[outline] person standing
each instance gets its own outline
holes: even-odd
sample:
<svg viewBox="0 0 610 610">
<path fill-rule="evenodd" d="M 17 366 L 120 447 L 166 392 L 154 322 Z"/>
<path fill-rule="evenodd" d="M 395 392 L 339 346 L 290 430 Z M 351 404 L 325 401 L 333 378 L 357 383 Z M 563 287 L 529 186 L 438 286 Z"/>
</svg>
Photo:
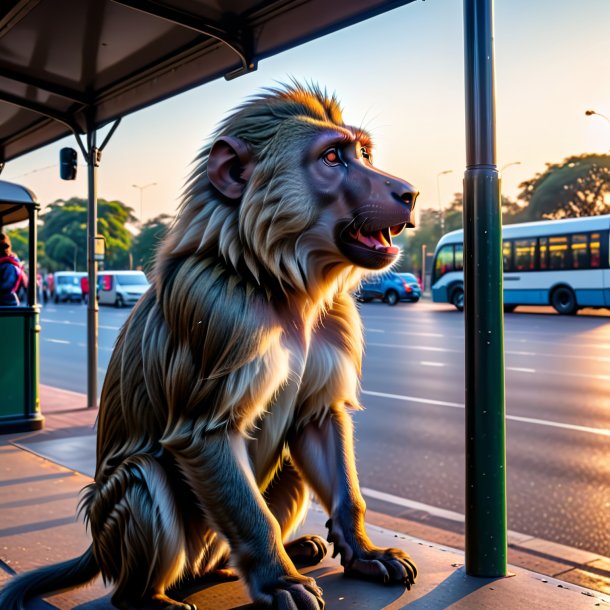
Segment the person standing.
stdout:
<svg viewBox="0 0 610 610">
<path fill-rule="evenodd" d="M 20 261 L 16 255 L 12 252 L 11 243 L 7 234 L 0 232 L 0 306 L 19 306 L 19 300 L 17 293 L 21 286 L 27 287 L 27 280 Z"/>
</svg>

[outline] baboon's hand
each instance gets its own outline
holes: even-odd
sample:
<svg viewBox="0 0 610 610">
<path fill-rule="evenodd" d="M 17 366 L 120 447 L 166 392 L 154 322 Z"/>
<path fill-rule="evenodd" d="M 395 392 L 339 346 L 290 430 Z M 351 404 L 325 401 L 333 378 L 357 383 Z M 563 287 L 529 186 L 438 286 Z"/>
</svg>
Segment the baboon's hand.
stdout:
<svg viewBox="0 0 610 610">
<path fill-rule="evenodd" d="M 384 549 L 376 546 L 366 537 L 364 539 L 348 541 L 341 527 L 335 524 L 333 520 L 329 519 L 326 525 L 329 530 L 328 539 L 334 546 L 333 557 L 339 554 L 347 576 L 371 579 L 380 581 L 385 584 L 396 583 L 403 583 L 409 590 L 415 582 L 417 571 L 415 564 L 411 557 L 401 549 L 391 548 Z"/>
<path fill-rule="evenodd" d="M 255 596 L 255 601 L 263 606 L 277 610 L 324 610 L 324 602 L 322 596 L 322 591 L 316 584 L 314 579 L 304 576 L 300 575 L 283 576 L 277 579 L 276 581 L 263 586 L 260 595 Z"/>
</svg>

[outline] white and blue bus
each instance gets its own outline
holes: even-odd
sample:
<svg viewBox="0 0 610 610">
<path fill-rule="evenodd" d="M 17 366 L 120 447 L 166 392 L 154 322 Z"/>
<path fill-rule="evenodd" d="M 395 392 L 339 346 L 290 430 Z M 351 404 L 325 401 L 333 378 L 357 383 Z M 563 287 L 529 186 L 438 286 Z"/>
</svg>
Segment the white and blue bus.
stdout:
<svg viewBox="0 0 610 610">
<path fill-rule="evenodd" d="M 610 215 L 532 222 L 505 226 L 502 230 L 504 282 L 504 311 L 512 311 L 519 305 L 552 305 L 560 314 L 574 314 L 581 307 L 610 307 L 610 255 L 609 251 Z M 464 301 L 463 258 L 463 229 L 445 234 L 440 240 L 435 250 L 431 283 L 433 302 L 451 302 L 457 309 L 462 310 Z"/>
</svg>

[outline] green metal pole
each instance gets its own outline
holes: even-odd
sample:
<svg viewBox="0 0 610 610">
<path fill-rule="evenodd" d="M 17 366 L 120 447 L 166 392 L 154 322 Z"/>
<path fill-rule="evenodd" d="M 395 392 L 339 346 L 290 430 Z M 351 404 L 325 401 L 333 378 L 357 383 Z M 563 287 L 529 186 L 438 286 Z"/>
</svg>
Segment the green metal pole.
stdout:
<svg viewBox="0 0 610 610">
<path fill-rule="evenodd" d="M 506 576 L 507 570 L 506 475 L 502 257 L 500 180 L 496 165 L 493 26 L 492 0 L 464 0 L 466 104 L 467 167 L 464 179 L 464 242 L 466 402 L 466 572 L 472 576 L 489 577 Z"/>
<path fill-rule="evenodd" d="M 102 152 L 96 146 L 96 130 L 90 126 L 88 136 L 88 208 L 87 231 L 87 263 L 89 290 L 87 306 L 87 404 L 88 408 L 97 408 L 97 379 L 98 357 L 98 314 L 99 310 L 96 296 L 97 292 L 97 263 L 95 259 L 95 238 L 97 234 L 97 203 L 98 169 Z"/>
<path fill-rule="evenodd" d="M 41 415 L 40 406 L 39 383 L 39 373 L 40 319 L 40 305 L 37 301 L 37 272 L 38 268 L 37 255 L 37 223 L 39 206 L 36 202 L 29 210 L 29 250 L 28 257 L 30 274 L 28 288 L 28 313 L 25 324 L 28 344 L 26 348 L 27 359 L 26 380 L 27 380 L 26 399 L 27 410 L 26 417 L 30 422 L 31 429 L 41 429 L 45 418 Z"/>
</svg>

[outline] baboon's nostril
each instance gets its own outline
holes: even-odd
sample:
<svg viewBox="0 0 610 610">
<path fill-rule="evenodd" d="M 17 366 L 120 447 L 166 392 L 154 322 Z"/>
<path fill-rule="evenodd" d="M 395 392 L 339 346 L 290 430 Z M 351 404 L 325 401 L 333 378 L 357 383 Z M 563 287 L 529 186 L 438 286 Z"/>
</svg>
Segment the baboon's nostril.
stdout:
<svg viewBox="0 0 610 610">
<path fill-rule="evenodd" d="M 415 202 L 417 197 L 419 193 L 417 192 L 412 192 L 408 191 L 401 194 L 398 198 L 405 203 L 409 205 L 412 210 L 415 206 Z"/>
</svg>

